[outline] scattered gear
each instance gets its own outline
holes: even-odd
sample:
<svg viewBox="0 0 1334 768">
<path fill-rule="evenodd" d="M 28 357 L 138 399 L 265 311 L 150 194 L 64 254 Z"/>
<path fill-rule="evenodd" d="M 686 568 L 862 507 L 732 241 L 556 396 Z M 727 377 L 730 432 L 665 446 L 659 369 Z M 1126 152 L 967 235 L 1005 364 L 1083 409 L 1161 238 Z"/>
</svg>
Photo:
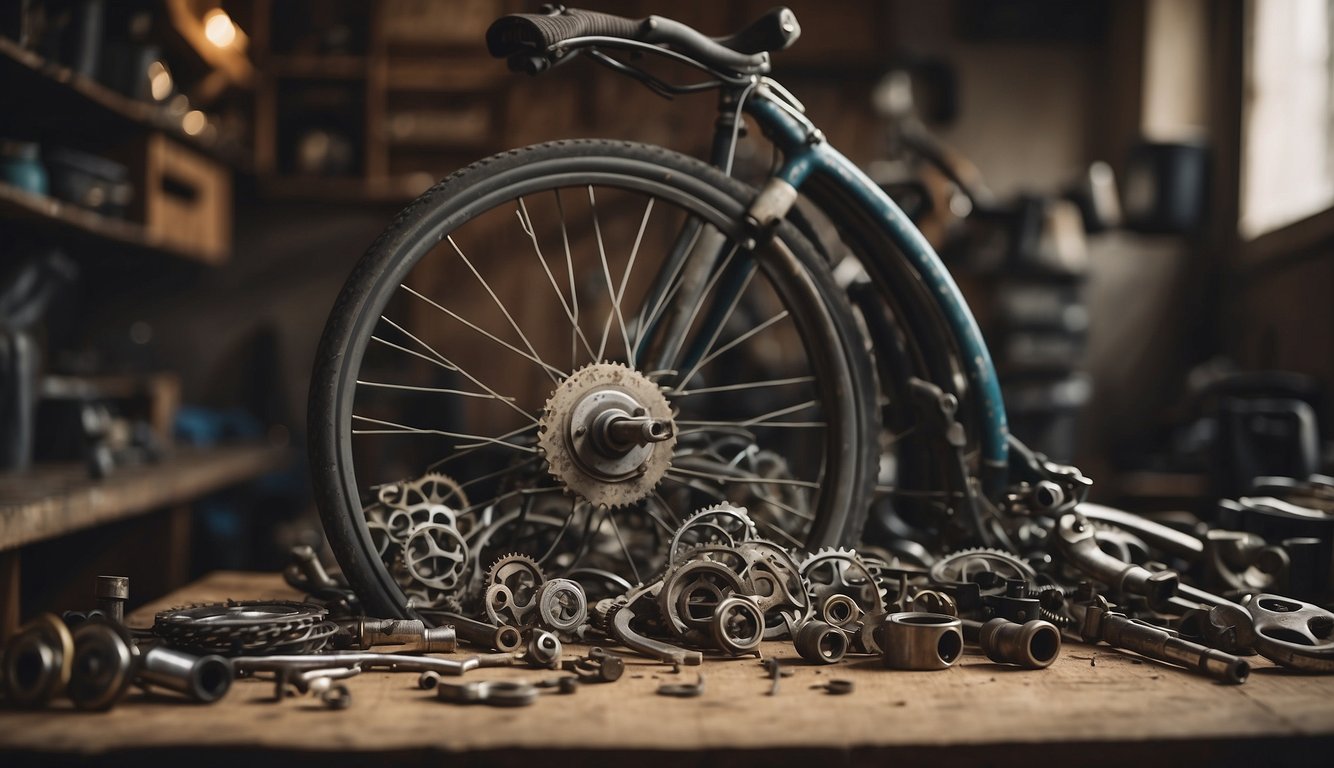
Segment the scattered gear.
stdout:
<svg viewBox="0 0 1334 768">
<path fill-rule="evenodd" d="M 817 551 L 800 564 L 800 573 L 807 583 L 809 596 L 817 610 L 821 609 L 832 595 L 841 594 L 851 597 L 858 602 L 866 613 L 885 613 L 885 592 L 869 569 L 853 550 L 841 548 L 824 548 Z"/>
<path fill-rule="evenodd" d="M 975 583 L 979 574 L 995 574 L 987 578 L 992 579 L 1003 593 L 1006 579 L 1020 579 L 1031 582 L 1037 575 L 1032 567 L 1017 556 L 999 549 L 980 547 L 960 550 L 940 558 L 930 569 L 929 576 L 933 583 L 943 586 L 956 586 Z"/>
<path fill-rule="evenodd" d="M 716 505 L 701 509 L 683 522 L 673 536 L 668 551 L 668 562 L 673 564 L 685 559 L 691 548 L 703 545 L 720 545 L 731 547 L 756 539 L 756 527 L 745 508 L 723 502 Z"/>
<path fill-rule="evenodd" d="M 618 363 L 595 363 L 576 370 L 556 388 L 545 404 L 539 426 L 539 447 L 544 451 L 550 474 L 571 492 L 598 507 L 619 508 L 629 506 L 650 495 L 670 466 L 676 439 L 671 407 L 659 387 L 644 375 Z"/>
</svg>

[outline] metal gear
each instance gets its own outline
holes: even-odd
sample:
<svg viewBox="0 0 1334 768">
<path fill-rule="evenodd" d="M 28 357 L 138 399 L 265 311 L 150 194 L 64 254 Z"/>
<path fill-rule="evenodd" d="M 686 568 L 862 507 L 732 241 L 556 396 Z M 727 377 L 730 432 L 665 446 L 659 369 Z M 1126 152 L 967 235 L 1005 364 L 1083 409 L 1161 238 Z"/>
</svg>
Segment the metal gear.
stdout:
<svg viewBox="0 0 1334 768">
<path fill-rule="evenodd" d="M 538 593 L 546 582 L 546 578 L 537 562 L 524 554 L 513 553 L 497 559 L 488 569 L 484 579 L 484 606 L 488 617 L 495 624 L 506 624 L 523 628 L 531 627 L 537 620 Z"/>
<path fill-rule="evenodd" d="M 822 613 L 825 602 L 836 593 L 853 597 L 867 614 L 884 613 L 886 609 L 885 592 L 868 567 L 863 563 L 854 550 L 841 548 L 825 548 L 818 550 L 800 564 L 800 573 L 807 583 L 814 609 Z"/>
<path fill-rule="evenodd" d="M 593 363 L 577 370 L 557 386 L 545 404 L 539 424 L 539 444 L 547 460 L 549 472 L 571 492 L 598 507 L 620 508 L 631 505 L 648 496 L 661 480 L 671 464 L 676 438 L 672 409 L 659 387 L 644 375 L 620 363 Z"/>
<path fill-rule="evenodd" d="M 699 510 L 684 521 L 673 535 L 668 551 L 668 563 L 673 564 L 685 559 L 693 548 L 703 545 L 720 545 L 732 547 L 743 542 L 754 540 L 757 536 L 756 527 L 745 508 L 724 502 Z"/>
<path fill-rule="evenodd" d="M 463 536 L 452 526 L 430 522 L 413 527 L 402 546 L 402 561 L 414 581 L 428 588 L 449 592 L 460 585 L 462 575 L 466 572 L 468 557 L 468 548 Z"/>
<path fill-rule="evenodd" d="M 979 547 L 960 550 L 940 558 L 930 569 L 929 576 L 933 583 L 944 586 L 956 586 L 972 582 L 975 575 L 981 573 L 994 573 L 1002 584 L 1005 579 L 1022 579 L 1030 582 L 1036 575 L 1032 567 L 1017 556 L 999 549 Z"/>
</svg>

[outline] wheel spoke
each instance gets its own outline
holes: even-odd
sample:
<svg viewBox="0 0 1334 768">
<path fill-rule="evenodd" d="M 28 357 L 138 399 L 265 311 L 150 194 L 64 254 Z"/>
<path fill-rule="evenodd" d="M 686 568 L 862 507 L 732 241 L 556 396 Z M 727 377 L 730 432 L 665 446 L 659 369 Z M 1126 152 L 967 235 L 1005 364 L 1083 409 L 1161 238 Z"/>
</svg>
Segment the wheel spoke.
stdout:
<svg viewBox="0 0 1334 768">
<path fill-rule="evenodd" d="M 533 423 L 537 424 L 538 420 L 518 406 L 514 404 L 513 399 L 500 395 L 468 372 L 455 364 L 428 344 L 417 337 L 388 318 L 382 315 L 381 319 L 397 330 L 410 338 L 436 356 L 450 369 L 460 373 L 489 394 L 496 400 L 507 405 Z"/>
<path fill-rule="evenodd" d="M 457 321 L 511 351 L 545 369 L 549 376 L 565 377 L 567 374 L 563 371 L 548 364 L 533 354 L 527 353 L 448 309 L 408 286 L 400 284 L 400 288 Z"/>
<path fill-rule="evenodd" d="M 790 478 L 766 478 L 749 474 L 723 475 L 687 469 L 683 467 L 674 466 L 666 472 L 668 476 L 675 474 L 712 480 L 723 483 L 750 483 L 768 485 L 778 485 L 808 488 L 817 490 L 821 487 L 818 483 Z"/>
<path fill-rule="evenodd" d="M 447 235 L 446 239 L 457 254 L 476 278 L 501 312 L 532 355 L 540 361 L 540 358 L 532 344 L 487 282 L 480 274 L 455 241 L 452 235 Z M 544 369 L 555 385 L 559 383 L 559 379 L 548 370 Z"/>
<path fill-rule="evenodd" d="M 731 299 L 729 304 L 723 316 L 716 325 L 700 357 L 680 380 L 683 386 L 687 386 L 689 381 L 697 374 L 707 356 L 713 348 L 722 332 L 731 318 L 754 277 L 755 271 L 751 268 L 747 273 L 742 284 Z"/>
<path fill-rule="evenodd" d="M 496 399 L 491 395 L 454 389 L 396 384 L 361 380 L 357 380 L 356 385 L 361 386 L 428 393 L 443 394 L 490 399 Z M 512 401 L 514 398 L 502 398 Z"/>
<path fill-rule="evenodd" d="M 531 219 L 524 200 L 521 196 L 517 201 L 518 209 L 515 214 L 519 217 L 521 227 L 531 240 L 535 253 L 554 292 L 559 300 L 576 337 L 581 340 L 590 357 L 594 356 L 593 351 L 577 320 L 577 302 L 573 310 L 558 287 L 547 261 L 542 253 Z M 568 253 L 568 239 L 565 240 Z M 562 218 L 562 230 L 564 230 L 564 222 Z M 577 355 L 577 351 L 572 351 L 572 355 Z M 571 366 L 575 364 L 573 356 Z M 573 292 L 573 281 L 571 287 Z"/>
<path fill-rule="evenodd" d="M 788 378 L 763 381 L 687 389 L 673 390 L 667 393 L 676 398 L 686 397 L 695 395 L 762 388 L 767 387 L 776 387 L 800 384 L 811 383 L 815 381 L 815 377 L 810 376 Z"/>
<path fill-rule="evenodd" d="M 646 228 L 655 202 L 655 198 L 650 197 L 641 220 L 637 234 L 628 259 L 627 265 L 617 292 L 616 301 L 619 316 L 624 296 L 630 276 L 633 270 Z M 631 368 L 637 368 L 635 348 L 630 342 L 622 317 L 622 332 L 626 346 L 627 359 Z"/>
<path fill-rule="evenodd" d="M 613 284 L 601 230 L 593 188 L 590 184 L 587 189 L 599 256 L 611 306 L 607 319 L 604 325 L 598 352 L 597 362 L 603 362 L 612 321 L 616 320 L 619 326 L 626 349 L 631 348 L 620 304 L 620 299 Z"/>
<path fill-rule="evenodd" d="M 353 414 L 351 419 L 390 428 L 382 430 L 352 430 L 352 435 L 389 434 L 417 434 L 432 435 L 478 441 L 488 444 L 501 446 L 528 453 L 536 453 L 536 449 L 529 447 L 507 442 L 502 439 L 464 433 L 460 433 L 437 429 L 415 427 L 359 415 Z"/>
<path fill-rule="evenodd" d="M 772 325 L 786 318 L 789 314 L 788 310 L 783 310 L 745 332 L 703 358 L 695 365 L 696 370 L 701 369 L 710 362 L 733 348 L 758 334 Z M 689 382 L 683 381 L 681 386 L 685 386 Z"/>
</svg>

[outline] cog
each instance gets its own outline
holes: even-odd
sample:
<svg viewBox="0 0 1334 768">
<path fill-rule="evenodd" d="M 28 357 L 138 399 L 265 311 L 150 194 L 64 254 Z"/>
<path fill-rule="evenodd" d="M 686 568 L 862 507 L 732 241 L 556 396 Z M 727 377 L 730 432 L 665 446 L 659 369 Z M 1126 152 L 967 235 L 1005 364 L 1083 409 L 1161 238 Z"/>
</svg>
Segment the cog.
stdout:
<svg viewBox="0 0 1334 768">
<path fill-rule="evenodd" d="M 716 505 L 703 508 L 685 520 L 673 535 L 668 551 L 668 564 L 674 564 L 684 558 L 689 550 L 703 544 L 716 544 L 731 547 L 746 541 L 754 540 L 757 536 L 756 527 L 745 508 L 723 502 Z"/>
<path fill-rule="evenodd" d="M 547 581 L 537 562 L 526 555 L 512 553 L 496 560 L 486 572 L 484 583 L 484 605 L 487 616 L 495 624 L 506 624 L 523 628 L 530 628 L 537 619 L 538 594 Z"/>
<path fill-rule="evenodd" d="M 929 577 L 933 583 L 944 586 L 955 586 L 972 582 L 974 576 L 980 573 L 994 573 L 1000 580 L 1013 579 L 1033 580 L 1036 575 L 1032 567 L 1016 556 L 1008 552 L 994 548 L 978 547 L 959 550 L 941 558 L 930 568 Z"/>
<path fill-rule="evenodd" d="M 842 548 L 822 548 L 808 557 L 800 565 L 801 575 L 808 585 L 814 609 L 821 612 L 827 600 L 835 594 L 842 594 L 854 598 L 866 613 L 885 613 L 885 592 L 873 575 L 854 550 Z"/>
<path fill-rule="evenodd" d="M 416 582 L 426 587 L 446 592 L 455 589 L 467 567 L 468 549 L 463 537 L 451 526 L 435 523 L 424 523 L 411 530 L 402 548 L 402 559 L 407 571 Z"/>
<path fill-rule="evenodd" d="M 629 506 L 647 497 L 658 484 L 670 466 L 676 439 L 672 409 L 658 386 L 642 374 L 621 364 L 603 362 L 588 365 L 575 371 L 554 390 L 545 404 L 539 426 L 539 445 L 545 455 L 550 474 L 568 490 L 597 507 L 619 508 Z M 619 409 L 628 417 L 653 419 L 656 424 L 651 442 L 610 449 L 598 437 L 604 433 L 605 416 Z"/>
</svg>

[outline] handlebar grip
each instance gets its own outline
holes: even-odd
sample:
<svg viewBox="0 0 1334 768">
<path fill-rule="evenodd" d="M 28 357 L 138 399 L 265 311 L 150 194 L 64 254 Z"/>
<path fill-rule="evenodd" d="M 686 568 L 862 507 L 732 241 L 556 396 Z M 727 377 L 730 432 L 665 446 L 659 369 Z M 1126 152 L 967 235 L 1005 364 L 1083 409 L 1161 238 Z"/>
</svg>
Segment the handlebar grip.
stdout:
<svg viewBox="0 0 1334 768">
<path fill-rule="evenodd" d="M 602 36 L 639 40 L 645 22 L 603 13 L 571 9 L 558 14 L 511 14 L 496 20 L 486 32 L 487 49 L 494 58 L 507 58 L 518 54 L 541 52 L 564 40 L 586 36 Z"/>
</svg>

